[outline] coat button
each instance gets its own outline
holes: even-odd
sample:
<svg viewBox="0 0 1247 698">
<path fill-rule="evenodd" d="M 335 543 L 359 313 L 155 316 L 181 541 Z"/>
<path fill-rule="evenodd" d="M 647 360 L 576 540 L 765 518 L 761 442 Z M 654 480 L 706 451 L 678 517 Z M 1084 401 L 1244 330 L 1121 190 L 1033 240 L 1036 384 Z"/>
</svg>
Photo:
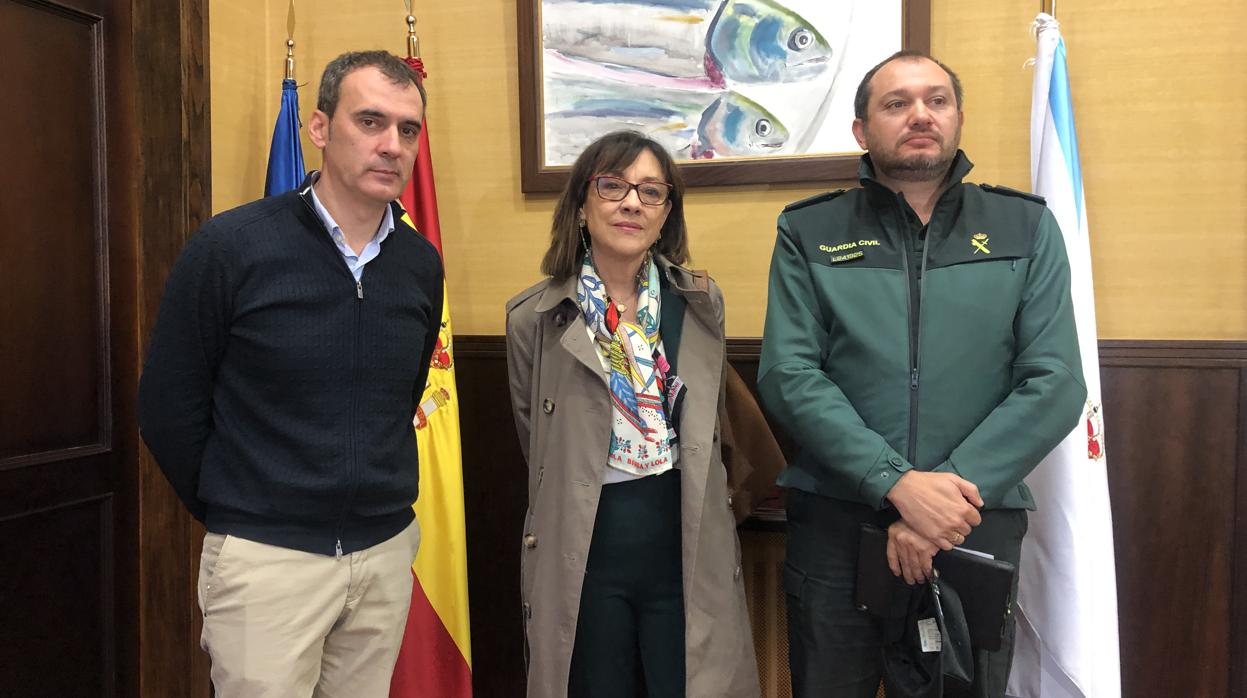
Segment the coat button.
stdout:
<svg viewBox="0 0 1247 698">
<path fill-rule="evenodd" d="M 547 398 L 543 400 L 542 406 L 543 410 L 546 414 L 552 414 L 555 408 L 555 404 L 553 400 Z"/>
<path fill-rule="evenodd" d="M 534 534 L 526 534 L 523 538 L 523 543 L 524 547 L 530 549 L 534 549 L 537 545 L 537 538 Z"/>
<path fill-rule="evenodd" d="M 730 493 L 727 498 L 727 505 L 729 509 L 731 509 L 733 505 L 734 499 L 733 501 L 733 497 Z"/>
<path fill-rule="evenodd" d="M 737 565 L 734 571 L 734 580 L 739 580 L 741 576 L 742 572 L 742 567 L 739 565 Z"/>
<path fill-rule="evenodd" d="M 556 313 L 554 317 L 554 322 L 557 327 L 562 327 L 566 325 L 567 321 L 566 313 L 561 311 Z"/>
</svg>

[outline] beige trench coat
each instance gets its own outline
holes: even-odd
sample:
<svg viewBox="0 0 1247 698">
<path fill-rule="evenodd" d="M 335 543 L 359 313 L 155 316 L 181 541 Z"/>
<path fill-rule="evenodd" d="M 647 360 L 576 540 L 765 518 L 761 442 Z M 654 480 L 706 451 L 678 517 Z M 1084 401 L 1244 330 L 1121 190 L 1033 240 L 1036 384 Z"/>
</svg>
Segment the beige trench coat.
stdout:
<svg viewBox="0 0 1247 698">
<path fill-rule="evenodd" d="M 561 698 L 566 695 L 582 585 L 603 477 L 610 434 L 610 409 L 607 378 L 576 302 L 576 277 L 563 282 L 547 280 L 520 293 L 507 304 L 507 348 L 511 395 L 520 442 L 529 467 L 527 512 L 521 543 L 521 587 L 528 657 L 528 697 Z M 751 698 L 761 695 L 742 578 L 740 548 L 719 446 L 718 408 L 723 397 L 725 347 L 722 293 L 713 283 L 695 288 L 694 273 L 658 258 L 660 270 L 687 303 L 676 364 L 678 373 L 688 386 L 678 427 L 680 452 L 684 599 L 686 623 L 686 695 L 690 698 Z"/>
</svg>

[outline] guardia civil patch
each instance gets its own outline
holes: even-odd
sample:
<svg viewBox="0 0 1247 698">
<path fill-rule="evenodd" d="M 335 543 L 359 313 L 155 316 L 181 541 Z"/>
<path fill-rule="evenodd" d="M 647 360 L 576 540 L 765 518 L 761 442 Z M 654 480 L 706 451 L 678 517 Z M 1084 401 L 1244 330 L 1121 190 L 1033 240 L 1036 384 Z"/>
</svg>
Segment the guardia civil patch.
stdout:
<svg viewBox="0 0 1247 698">
<path fill-rule="evenodd" d="M 981 233 L 976 233 L 971 237 L 970 242 L 974 249 L 972 253 L 976 255 L 981 252 L 985 254 L 990 254 L 991 250 L 986 246 L 990 240 L 989 236 L 985 233 L 979 232 Z"/>
</svg>

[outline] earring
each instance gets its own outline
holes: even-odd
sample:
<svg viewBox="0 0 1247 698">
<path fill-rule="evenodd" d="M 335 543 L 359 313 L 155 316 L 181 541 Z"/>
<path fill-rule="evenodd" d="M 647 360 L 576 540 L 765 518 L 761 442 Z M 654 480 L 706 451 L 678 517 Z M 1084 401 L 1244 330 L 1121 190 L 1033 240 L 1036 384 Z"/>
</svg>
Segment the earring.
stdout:
<svg viewBox="0 0 1247 698">
<path fill-rule="evenodd" d="M 586 253 L 589 253 L 590 248 L 589 237 L 587 234 L 587 225 L 585 219 L 581 218 L 578 222 L 580 237 Z"/>
</svg>

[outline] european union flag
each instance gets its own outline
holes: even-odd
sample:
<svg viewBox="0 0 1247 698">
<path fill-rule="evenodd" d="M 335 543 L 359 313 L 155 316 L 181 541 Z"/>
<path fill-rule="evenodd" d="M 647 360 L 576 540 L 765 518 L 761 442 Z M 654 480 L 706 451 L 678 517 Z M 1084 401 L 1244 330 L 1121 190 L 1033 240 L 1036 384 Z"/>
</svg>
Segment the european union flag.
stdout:
<svg viewBox="0 0 1247 698">
<path fill-rule="evenodd" d="M 301 184 L 305 176 L 305 169 L 301 146 L 298 107 L 297 87 L 294 79 L 284 79 L 282 85 L 281 107 L 274 128 L 265 184 L 265 195 L 269 196 L 295 189 Z"/>
</svg>

